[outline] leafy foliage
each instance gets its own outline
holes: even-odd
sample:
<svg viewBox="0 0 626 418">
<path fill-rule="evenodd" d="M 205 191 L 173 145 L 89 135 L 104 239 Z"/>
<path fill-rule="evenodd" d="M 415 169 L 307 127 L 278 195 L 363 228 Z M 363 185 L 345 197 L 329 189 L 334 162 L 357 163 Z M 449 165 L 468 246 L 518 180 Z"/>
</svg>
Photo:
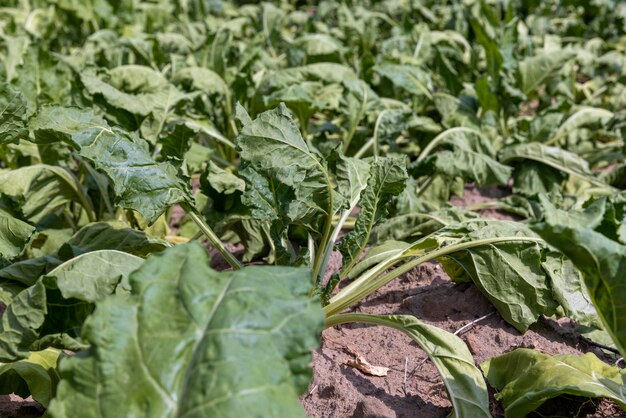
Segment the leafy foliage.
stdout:
<svg viewBox="0 0 626 418">
<path fill-rule="evenodd" d="M 149 259 L 130 278 L 131 293 L 104 299 L 86 324 L 85 335 L 92 347 L 82 355 L 65 361 L 61 369 L 63 379 L 49 411 L 51 416 L 64 416 L 89 412 L 92 416 L 130 415 L 171 416 L 182 413 L 198 416 L 218 414 L 246 414 L 253 408 L 267 416 L 304 416 L 298 397 L 308 385 L 310 350 L 316 346 L 323 319 L 319 306 L 308 295 L 307 270 L 281 267 L 251 267 L 235 272 L 216 272 L 207 267 L 208 257 L 199 245 L 176 246 Z M 118 385 L 120 381 L 133 381 L 132 386 Z M 150 399 L 150 408 L 145 410 L 146 399 Z M 168 316 L 164 322 L 161 311 Z"/>
<path fill-rule="evenodd" d="M 224 392 L 242 393 L 262 416 L 302 415 L 296 399 L 307 383 L 306 351 L 315 346 L 322 317 L 314 306 L 319 295 L 327 324 L 337 323 L 353 305 L 423 262 L 438 261 L 454 281 L 476 286 L 506 320 L 522 333 L 543 316 L 568 316 L 577 322 L 577 332 L 626 353 L 623 283 L 626 237 L 625 59 L 626 5 L 618 1 L 408 1 L 238 2 L 226 0 L 157 1 L 5 1 L 0 12 L 0 279 L 2 392 L 32 393 L 54 416 L 79 415 L 99 402 L 101 415 L 140 416 L 149 403 L 148 415 L 205 414 L 200 405 L 221 405 L 209 414 L 233 415 L 250 404 L 217 403 Z M 376 316 L 359 320 L 402 330 L 427 351 L 443 377 L 457 415 L 488 416 L 485 384 L 462 341 L 410 317 Z M 285 326 L 276 338 L 229 340 L 233 335 L 192 329 L 189 317 L 207 319 L 213 305 L 222 324 L 245 328 Z M 188 352 L 190 346 L 209 348 L 228 342 L 228 349 L 210 352 L 225 386 L 183 385 L 174 377 L 184 371 L 197 380 L 210 370 Z M 461 208 L 450 204 L 469 189 L 485 186 L 502 198 Z M 187 241 L 208 241 L 219 254 L 212 265 L 229 264 L 233 271 L 211 271 L 206 253 Z M 231 280 L 240 291 L 218 304 L 202 298 Z M 521 222 L 487 220 L 484 211 L 503 211 L 525 219 Z M 235 356 L 246 376 L 219 361 L 221 354 Z M 56 366 L 57 350 L 73 350 L 77 354 Z M 181 345 L 166 341 L 167 327 L 178 329 Z M 330 268 L 334 249 L 342 256 L 341 268 Z M 300 321 L 279 322 L 301 307 Z M 511 411 L 535 406 L 521 397 Z M 155 354 L 140 359 L 134 342 Z M 272 268 L 244 267 L 242 261 L 276 265 Z M 509 402 L 529 382 L 518 381 Z M 245 281 L 259 298 L 247 300 Z M 544 392 L 550 381 L 537 371 Z M 579 369 L 598 366 L 585 359 Z"/>
<path fill-rule="evenodd" d="M 524 417 L 549 399 L 565 394 L 588 397 L 604 397 L 613 400 L 623 408 L 626 407 L 626 399 L 623 392 L 623 387 L 626 382 L 626 374 L 618 368 L 609 366 L 590 353 L 581 356 L 573 355 L 559 355 L 551 356 L 527 349 L 517 349 L 517 350 L 489 360 L 481 365 L 491 385 L 500 391 L 496 396 L 504 402 L 506 417 Z"/>
</svg>

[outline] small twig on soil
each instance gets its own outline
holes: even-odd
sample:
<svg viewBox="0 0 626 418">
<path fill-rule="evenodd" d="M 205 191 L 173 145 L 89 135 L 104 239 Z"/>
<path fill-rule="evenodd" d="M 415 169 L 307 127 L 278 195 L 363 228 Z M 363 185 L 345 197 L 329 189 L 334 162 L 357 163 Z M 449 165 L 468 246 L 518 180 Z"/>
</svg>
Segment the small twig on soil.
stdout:
<svg viewBox="0 0 626 418">
<path fill-rule="evenodd" d="M 587 338 L 581 336 L 582 339 L 589 345 L 591 345 L 611 352 L 616 354 L 620 354 L 619 350 L 616 349 L 612 347 L 599 343 L 598 343 Z"/>
<path fill-rule="evenodd" d="M 412 377 L 417 370 L 418 368 L 422 368 L 420 367 L 430 358 L 427 356 L 421 360 L 412 370 L 409 374 L 409 377 Z"/>
<path fill-rule="evenodd" d="M 315 385 L 308 393 L 305 397 L 305 398 L 309 398 L 318 388 L 319 385 Z"/>
<path fill-rule="evenodd" d="M 407 387 L 407 373 L 408 361 L 408 357 L 405 357 L 405 365 L 404 372 L 403 389 L 404 395 L 407 396 L 406 385 Z"/>
<path fill-rule="evenodd" d="M 468 331 L 470 329 L 478 323 L 496 313 L 494 311 L 490 313 L 474 320 L 465 325 L 454 332 L 454 335 L 459 335 L 464 332 Z"/>
</svg>

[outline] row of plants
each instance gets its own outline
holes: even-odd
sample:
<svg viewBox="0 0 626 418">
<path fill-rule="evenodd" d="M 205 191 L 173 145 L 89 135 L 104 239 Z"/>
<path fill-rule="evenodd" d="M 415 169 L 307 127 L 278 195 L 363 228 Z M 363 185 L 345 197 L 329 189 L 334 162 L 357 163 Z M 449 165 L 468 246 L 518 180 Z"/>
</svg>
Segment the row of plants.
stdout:
<svg viewBox="0 0 626 418">
<path fill-rule="evenodd" d="M 298 397 L 309 385 L 311 354 L 324 328 L 354 322 L 397 328 L 418 344 L 439 370 L 456 417 L 490 417 L 487 382 L 496 389 L 508 417 L 525 416 L 549 399 L 563 394 L 609 398 L 626 410 L 626 372 L 589 354 L 551 356 L 523 348 L 477 365 L 462 339 L 412 316 L 357 314 L 349 308 L 422 263 L 437 260 L 453 281 L 473 283 L 509 323 L 522 333 L 543 317 L 572 317 L 580 335 L 624 356 L 626 349 L 626 178 L 625 115 L 626 6 L 617 1 L 349 1 L 240 3 L 224 1 L 56 0 L 11 0 L 0 8 L 0 300 L 4 308 L 0 324 L 0 387 L 4 393 L 34 396 L 50 417 L 207 416 L 303 416 Z M 462 209 L 447 203 L 469 183 L 511 187 L 511 196 Z M 486 208 L 513 213 L 520 221 L 493 221 L 479 215 Z M 229 268 L 212 269 L 205 246 L 213 246 Z M 343 265 L 335 272 L 328 267 L 332 251 L 340 251 Z"/>
</svg>

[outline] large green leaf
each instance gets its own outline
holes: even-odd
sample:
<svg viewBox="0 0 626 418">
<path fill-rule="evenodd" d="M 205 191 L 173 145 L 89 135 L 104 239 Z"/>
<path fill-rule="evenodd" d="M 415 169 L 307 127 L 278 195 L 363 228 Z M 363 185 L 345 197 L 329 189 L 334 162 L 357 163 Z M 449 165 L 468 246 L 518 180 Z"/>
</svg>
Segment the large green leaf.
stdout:
<svg viewBox="0 0 626 418">
<path fill-rule="evenodd" d="M 48 411 L 51 417 L 75 416 L 102 417 L 248 416 L 253 410 L 255 415 L 267 417 L 305 416 L 297 398 L 306 389 L 310 375 L 310 350 L 317 345 L 323 319 L 318 302 L 308 297 L 310 273 L 303 269 L 276 267 L 249 267 L 233 272 L 215 272 L 209 268 L 206 251 L 198 245 L 180 245 L 150 258 L 131 277 L 132 294 L 110 297 L 98 303 L 96 311 L 85 326 L 84 336 L 92 345 L 90 350 L 61 364 L 63 380 Z"/>
<path fill-rule="evenodd" d="M 520 61 L 518 69 L 519 73 L 520 87 L 524 94 L 529 95 L 534 92 L 551 77 L 562 68 L 565 61 L 572 57 L 573 52 L 565 50 L 559 50 L 557 51 L 545 51 L 533 56 L 524 59 Z"/>
<path fill-rule="evenodd" d="M 600 397 L 612 399 L 626 411 L 626 397 L 624 393 L 626 382 L 626 372 L 614 366 L 607 365 L 590 352 L 584 355 L 559 355 L 551 356 L 528 349 L 518 349 L 511 352 L 484 362 L 481 366 L 490 384 L 500 391 L 495 397 L 504 403 L 506 418 L 522 418 L 550 399 L 562 395 L 569 395 L 587 397 Z"/>
<path fill-rule="evenodd" d="M 394 328 L 404 333 L 414 340 L 427 354 L 438 370 L 444 382 L 448 395 L 453 407 L 453 417 L 490 417 L 487 387 L 480 371 L 475 365 L 472 355 L 464 342 L 457 336 L 439 328 L 424 323 L 413 316 L 403 315 L 392 315 L 388 316 L 359 314 L 338 314 L 327 319 L 327 326 L 334 326 L 342 323 L 361 322 Z"/>
<path fill-rule="evenodd" d="M 431 97 L 431 82 L 429 73 L 422 68 L 414 65 L 407 65 L 383 63 L 374 67 L 373 70 L 382 77 L 387 79 L 399 90 L 403 90 L 412 95 Z"/>
<path fill-rule="evenodd" d="M 75 335 L 75 328 L 80 328 L 82 322 L 93 309 L 93 303 L 107 295 L 114 293 L 120 284 L 119 291 L 128 290 L 127 276 L 142 264 L 143 259 L 123 252 L 111 250 L 103 250 L 86 253 L 61 264 L 32 286 L 20 292 L 7 307 L 0 324 L 0 360 L 10 360 L 25 357 L 34 346 L 41 348 L 49 343 L 37 343 L 37 340 L 59 334 L 59 338 L 67 340 L 62 334 L 69 333 L 72 339 Z"/>
<path fill-rule="evenodd" d="M 522 223 L 478 219 L 449 225 L 408 245 L 392 245 L 387 256 L 372 265 L 369 255 L 362 261 L 367 267 L 357 264 L 354 268 L 362 273 L 351 283 L 338 292 L 324 309 L 327 314 L 335 314 L 355 303 L 400 275 L 425 262 L 433 260 L 440 261 L 450 276 L 457 281 L 472 281 L 499 311 L 503 318 L 521 331 L 525 331 L 542 314 L 553 315 L 558 305 L 541 264 L 545 243 Z M 394 270 L 388 271 L 392 266 L 397 266 Z"/>
<path fill-rule="evenodd" d="M 462 127 L 457 127 L 446 130 L 433 139 L 418 157 L 418 174 L 428 174 L 432 172 L 444 175 L 448 178 L 460 177 L 484 185 L 497 183 L 506 184 L 511 174 L 511 169 L 496 160 L 496 152 L 491 142 L 479 132 L 473 129 Z M 440 147 L 445 149 L 429 156 L 430 151 Z"/>
<path fill-rule="evenodd" d="M 39 331 L 44 322 L 47 311 L 46 300 L 45 287 L 42 282 L 37 282 L 35 285 L 24 290 L 15 296 L 2 315 L 0 326 L 0 361 L 13 361 L 21 358 L 25 358 L 29 355 L 30 347 L 39 336 Z"/>
<path fill-rule="evenodd" d="M 576 154 L 560 148 L 548 146 L 537 142 L 526 143 L 510 146 L 499 151 L 499 160 L 504 163 L 521 163 L 522 166 L 530 160 L 552 168 L 562 172 L 582 179 L 596 186 L 607 189 L 612 190 L 612 188 L 595 177 L 592 173 L 587 162 Z"/>
<path fill-rule="evenodd" d="M 31 396 L 46 408 L 56 391 L 56 387 L 60 379 L 57 369 L 58 360 L 64 356 L 62 351 L 53 348 L 49 348 L 44 350 L 30 353 L 27 358 L 15 362 L 5 363 L 0 363 L 0 394 L 10 394 L 14 393 L 24 398 Z"/>
<path fill-rule="evenodd" d="M 81 156 L 93 162 L 96 168 L 106 173 L 111 179 L 114 185 L 118 204 L 123 207 L 136 210 L 151 224 L 171 205 L 181 202 L 192 202 L 188 184 L 179 178 L 176 168 L 168 162 L 155 162 L 148 151 L 146 142 L 117 128 L 111 128 L 104 119 L 87 110 L 59 107 L 44 108 L 31 122 L 30 127 L 39 141 L 64 141 L 76 148 Z"/>
<path fill-rule="evenodd" d="M 118 66 L 111 70 L 104 76 L 98 76 L 87 71 L 81 73 L 81 81 L 90 95 L 101 95 L 109 105 L 142 116 L 152 114 L 156 121 L 162 124 L 171 108 L 188 97 L 169 83 L 163 75 L 148 67 L 136 65 Z"/>
<path fill-rule="evenodd" d="M 73 174 L 64 168 L 42 164 L 36 164 L 0 173 L 0 193 L 9 196 L 14 199 L 19 206 L 24 218 L 35 223 L 57 210 L 68 202 L 78 202 L 82 205 L 90 219 L 94 221 L 93 206 L 83 187 Z"/>
<path fill-rule="evenodd" d="M 85 226 L 78 231 L 53 254 L 22 260 L 0 269 L 0 278 L 20 283 L 26 286 L 32 286 L 40 276 L 48 273 L 63 262 L 85 253 L 101 250 L 116 250 L 142 257 L 154 252 L 160 251 L 170 246 L 168 242 L 155 238 L 147 236 L 144 232 L 129 228 L 126 224 L 118 222 L 100 222 Z"/>
<path fill-rule="evenodd" d="M 57 287 L 64 299 L 72 298 L 86 302 L 93 303 L 115 292 L 119 283 L 125 286 L 128 291 L 128 278 L 129 274 L 140 267 L 144 260 L 136 256 L 124 252 L 113 250 L 101 250 L 82 254 L 58 266 L 45 276 L 44 283 L 50 288 Z"/>
<path fill-rule="evenodd" d="M 582 273 L 586 286 L 606 331 L 610 334 L 622 355 L 626 355 L 626 291 L 626 245 L 622 245 L 590 227 L 576 226 L 561 223 L 556 220 L 546 219 L 546 222 L 534 225 L 533 229 L 549 243 L 554 246 L 566 255 Z"/>
<path fill-rule="evenodd" d="M 291 220 L 299 220 L 317 216 L 321 213 L 327 217 L 333 215 L 333 194 L 328 171 L 323 162 L 307 145 L 285 106 L 281 105 L 276 109 L 262 113 L 253 121 L 245 123 L 237 139 L 237 145 L 240 149 L 241 159 L 248 162 L 259 172 L 269 178 L 274 178 L 283 184 L 293 189 L 295 193 L 295 199 L 288 203 L 287 214 Z M 238 114 L 242 115 L 245 111 L 238 106 Z M 239 118 L 245 121 L 245 115 Z"/>
<path fill-rule="evenodd" d="M 246 189 L 241 201 L 251 207 L 253 216 L 272 220 L 271 234 L 280 260 L 292 262 L 297 257 L 292 250 L 287 251 L 290 245 L 286 235 L 289 224 L 297 223 L 304 227 L 314 236 L 321 236 L 317 250 L 314 271 L 315 276 L 319 276 L 319 270 L 331 236 L 332 218 L 336 210 L 333 186 L 326 162 L 314 150 L 309 148 L 283 103 L 277 108 L 261 114 L 253 121 L 241 106 L 237 105 L 237 115 L 243 125 L 237 141 L 241 159 L 246 163 L 241 173 L 246 180 Z"/>
<path fill-rule="evenodd" d="M 0 259 L 4 258 L 9 260 L 14 258 L 21 254 L 21 253 L 35 231 L 34 227 L 11 216 L 0 211 Z"/>
<path fill-rule="evenodd" d="M 5 143 L 12 142 L 27 136 L 26 122 L 27 110 L 27 103 L 23 95 L 17 90 L 4 83 L 0 83 L 0 145 Z"/>
<path fill-rule="evenodd" d="M 503 221 L 469 221 L 456 225 L 452 225 L 438 231 L 436 235 L 462 238 L 455 244 L 478 242 L 499 237 L 526 237 L 531 239 L 525 242 L 501 242 L 468 248 L 446 255 L 441 261 L 445 269 L 454 281 L 461 281 L 471 279 L 480 290 L 498 310 L 504 319 L 519 330 L 523 332 L 542 315 L 553 315 L 558 305 L 554 297 L 551 285 L 542 266 L 543 251 L 545 247 L 531 230 L 523 224 Z"/>
<path fill-rule="evenodd" d="M 410 238 L 418 238 L 432 233 L 447 225 L 461 222 L 473 219 L 480 218 L 479 214 L 460 207 L 449 206 L 440 209 L 436 211 L 425 213 L 414 211 L 396 216 L 389 219 L 376 226 L 372 232 L 372 242 L 378 242 L 389 239 L 398 240 L 407 240 Z"/>
</svg>

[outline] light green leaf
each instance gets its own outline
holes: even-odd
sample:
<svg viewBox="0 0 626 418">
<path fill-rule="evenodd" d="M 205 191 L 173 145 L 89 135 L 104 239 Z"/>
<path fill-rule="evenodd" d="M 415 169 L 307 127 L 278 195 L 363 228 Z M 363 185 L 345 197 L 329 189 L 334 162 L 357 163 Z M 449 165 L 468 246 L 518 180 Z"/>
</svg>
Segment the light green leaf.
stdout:
<svg viewBox="0 0 626 418">
<path fill-rule="evenodd" d="M 580 178 L 596 186 L 611 190 L 612 188 L 598 179 L 591 173 L 588 163 L 576 154 L 560 148 L 548 146 L 537 142 L 531 142 L 507 147 L 500 150 L 499 155 L 500 161 L 507 164 L 513 163 L 524 164 L 529 160 L 537 162 L 555 169 L 567 174 Z"/>
<path fill-rule="evenodd" d="M 14 361 L 20 358 L 24 358 L 28 357 L 31 344 L 35 342 L 39 335 L 39 331 L 43 324 L 47 313 L 45 285 L 40 281 L 34 285 L 22 291 L 16 295 L 6 309 L 2 316 L 0 324 L 0 361 Z"/>
<path fill-rule="evenodd" d="M 479 214 L 460 207 L 449 206 L 427 213 L 421 213 L 416 211 L 392 217 L 386 221 L 376 226 L 372 232 L 372 242 L 378 242 L 389 239 L 398 240 L 406 240 L 409 238 L 416 238 L 430 234 L 447 225 L 474 219 L 480 218 Z"/>
<path fill-rule="evenodd" d="M 143 263 L 143 259 L 123 252 L 111 250 L 104 250 L 85 253 L 59 265 L 32 286 L 20 292 L 7 307 L 0 325 L 0 359 L 12 360 L 26 356 L 28 351 L 47 347 L 46 339 L 50 339 L 51 343 L 59 348 L 65 348 L 63 341 L 75 344 L 72 340 L 85 319 L 93 309 L 93 303 L 115 292 L 128 292 L 128 275 Z"/>
<path fill-rule="evenodd" d="M 0 258 L 4 258 L 10 260 L 20 255 L 35 231 L 34 227 L 28 224 L 2 212 L 0 212 Z"/>
<path fill-rule="evenodd" d="M 586 107 L 582 107 L 566 119 L 558 128 L 550 142 L 554 142 L 559 139 L 572 132 L 583 127 L 591 127 L 600 128 L 614 116 L 614 113 L 608 110 L 602 108 Z"/>
<path fill-rule="evenodd" d="M 317 346 L 323 319 L 318 303 L 308 297 L 310 273 L 303 269 L 268 267 L 249 267 L 233 272 L 215 272 L 209 268 L 206 250 L 197 245 L 180 245 L 147 260 L 141 268 L 131 275 L 132 294 L 114 296 L 99 302 L 95 313 L 86 323 L 84 335 L 92 345 L 90 350 L 63 363 L 61 367 L 62 382 L 48 411 L 51 417 L 81 416 L 90 417 L 160 417 L 247 416 L 251 410 L 264 417 L 305 416 L 297 398 L 306 388 L 311 374 L 308 365 L 311 359 L 310 350 Z"/>
<path fill-rule="evenodd" d="M 533 229 L 549 243 L 554 246 L 566 255 L 582 273 L 587 288 L 591 299 L 594 304 L 606 331 L 610 334 L 622 356 L 626 356 L 626 290 L 626 282 L 624 278 L 626 274 L 626 247 L 599 233 L 590 228 L 584 227 L 573 227 L 559 223 L 551 223 L 547 218 L 545 223 L 533 225 Z"/>
<path fill-rule="evenodd" d="M 252 165 L 256 170 L 267 178 L 274 179 L 292 189 L 295 194 L 295 199 L 284 203 L 287 207 L 287 216 L 293 221 L 322 217 L 323 221 L 334 214 L 333 197 L 333 191 L 328 171 L 324 163 L 307 145 L 285 106 L 281 104 L 278 108 L 263 113 L 250 123 L 244 125 L 237 139 L 237 145 L 240 149 L 240 153 L 242 160 Z M 243 108 L 237 107 L 238 114 L 246 113 Z M 316 227 L 321 229 L 321 224 Z M 245 120 L 244 116 L 239 119 Z"/>
<path fill-rule="evenodd" d="M 124 252 L 113 250 L 101 250 L 82 254 L 58 266 L 45 276 L 44 282 L 47 287 L 57 287 L 64 299 L 72 298 L 91 303 L 98 301 L 108 295 L 113 294 L 120 283 L 128 289 L 128 278 L 129 274 L 140 267 L 144 260 L 136 256 Z"/>
<path fill-rule="evenodd" d="M 95 220 L 93 205 L 84 188 L 72 173 L 64 168 L 42 164 L 35 164 L 0 173 L 0 193 L 11 197 L 19 204 L 21 212 L 26 219 L 34 223 L 38 222 L 64 205 L 70 202 L 78 202 L 83 206 L 90 220 Z"/>
<path fill-rule="evenodd" d="M 193 201 L 189 189 L 189 185 L 178 177 L 176 167 L 166 162 L 155 162 L 148 151 L 144 141 L 116 128 L 112 128 L 101 118 L 90 111 L 75 108 L 49 107 L 42 110 L 31 122 L 30 126 L 39 141 L 64 141 L 77 148 L 80 155 L 93 162 L 96 168 L 106 173 L 113 182 L 118 204 L 122 207 L 137 210 L 148 222 L 152 223 L 170 206 L 176 203 Z"/>
<path fill-rule="evenodd" d="M 453 237 L 461 238 L 456 244 L 476 242 L 501 237 L 528 237 L 528 241 L 520 241 L 502 242 L 469 248 L 446 255 L 441 261 L 444 268 L 454 281 L 465 281 L 470 278 L 479 289 L 498 310 L 504 319 L 522 333 L 542 315 L 550 316 L 554 313 L 558 305 L 554 298 L 551 286 L 542 267 L 542 251 L 545 247 L 534 233 L 526 226 L 517 222 L 495 221 L 469 221 L 459 224 L 449 226 L 438 231 L 435 235 L 449 239 Z"/>
<path fill-rule="evenodd" d="M 536 409 L 546 401 L 561 395 L 569 395 L 595 398 L 599 397 L 612 399 L 626 411 L 626 397 L 624 393 L 626 382 L 626 373 L 615 366 L 609 366 L 590 353 L 583 355 L 559 355 L 551 356 L 528 349 L 519 349 L 484 362 L 481 366 L 490 384 L 500 391 L 495 397 L 504 403 L 506 418 L 522 418 Z"/>
<path fill-rule="evenodd" d="M 418 158 L 419 166 L 415 169 L 421 174 L 433 172 L 444 175 L 449 178 L 461 177 L 470 181 L 474 181 L 480 185 L 495 184 L 506 184 L 511 174 L 511 169 L 495 160 L 496 152 L 491 142 L 478 131 L 463 127 L 457 127 L 446 130 L 433 139 L 424 149 Z M 440 146 L 445 150 L 429 155 L 429 153 Z"/>
<path fill-rule="evenodd" d="M 58 360 L 64 356 L 62 351 L 55 349 L 49 348 L 42 351 L 33 352 L 26 358 L 15 362 L 5 363 L 0 363 L 0 393 L 5 395 L 14 393 L 24 398 L 32 395 L 33 399 L 46 408 L 56 391 L 56 387 L 60 379 L 57 369 Z"/>
<path fill-rule="evenodd" d="M 384 63 L 374 67 L 373 70 L 382 77 L 388 79 L 397 88 L 413 95 L 431 97 L 432 82 L 429 73 L 420 67 L 406 64 L 405 65 L 399 64 Z"/>
<path fill-rule="evenodd" d="M 542 262 L 542 266 L 550 278 L 555 299 L 560 304 L 563 309 L 565 316 L 572 318 L 580 325 L 602 329 L 602 323 L 592 302 L 580 272 L 575 267 L 573 263 L 559 252 L 551 251 L 545 255 L 546 260 Z"/>
<path fill-rule="evenodd" d="M 545 51 L 533 56 L 522 59 L 519 63 L 519 71 L 520 87 L 524 94 L 528 95 L 534 92 L 551 77 L 561 69 L 564 63 L 574 55 L 572 51 L 566 50 L 560 50 L 556 51 Z"/>
</svg>

